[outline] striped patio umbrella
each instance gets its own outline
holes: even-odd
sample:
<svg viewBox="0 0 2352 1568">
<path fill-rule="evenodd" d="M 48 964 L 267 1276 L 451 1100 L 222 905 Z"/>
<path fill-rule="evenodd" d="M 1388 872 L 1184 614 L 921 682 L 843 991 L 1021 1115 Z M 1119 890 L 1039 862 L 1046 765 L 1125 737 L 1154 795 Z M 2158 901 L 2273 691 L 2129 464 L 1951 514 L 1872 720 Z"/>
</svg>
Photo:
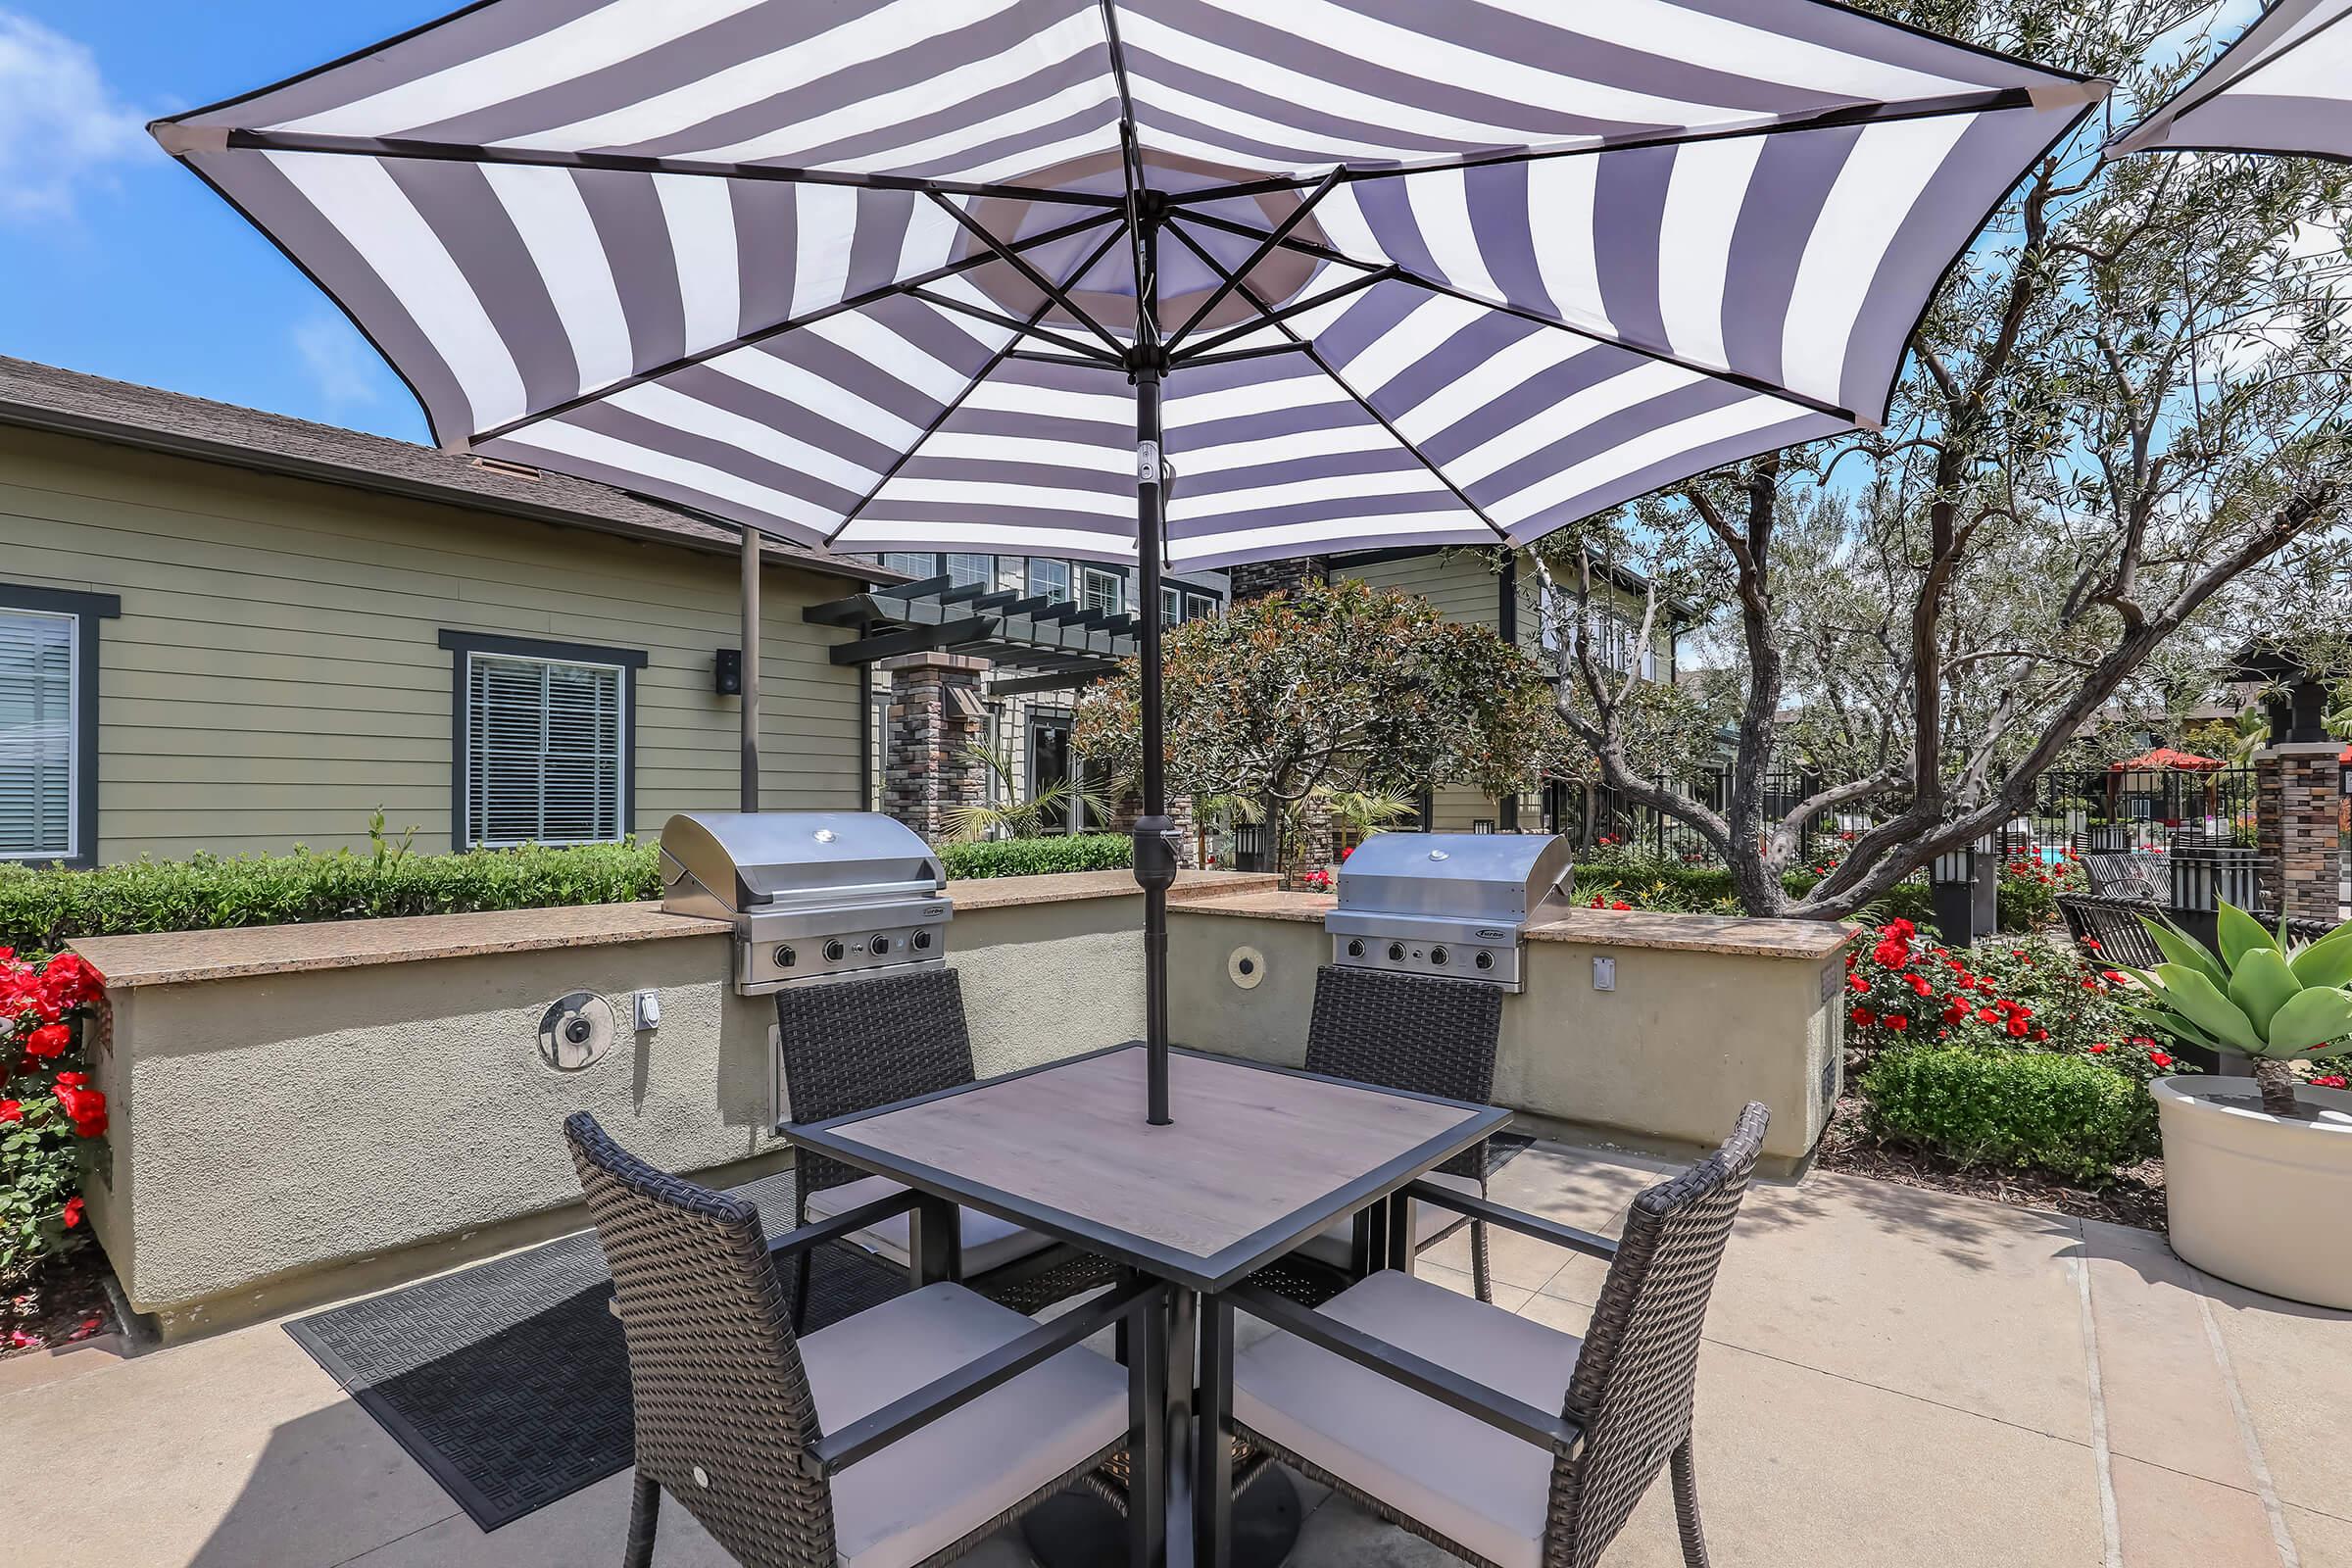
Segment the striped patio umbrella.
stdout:
<svg viewBox="0 0 2352 1568">
<path fill-rule="evenodd" d="M 155 123 L 157 139 L 243 212 L 338 302 L 413 387 L 443 446 L 589 476 L 743 525 L 749 589 L 760 532 L 809 545 L 1070 556 L 1136 564 L 1142 580 L 1145 762 L 1136 867 L 1146 887 L 1153 1120 L 1164 1120 L 1166 826 L 1158 701 L 1160 571 L 1398 545 L 1517 544 L 1716 464 L 1881 420 L 1907 340 L 1937 283 L 2025 168 L 2077 123 L 2107 86 L 1810 0 L 1488 0 L 1440 6 L 1386 0 L 487 0 L 277 86 Z"/>
<path fill-rule="evenodd" d="M 2337 25 L 2352 9 L 2352 0 L 2279 0 L 2176 95 L 2108 144 L 2108 157 L 2143 151 L 2185 150 L 2302 154 L 2352 160 L 2352 30 Z"/>
</svg>

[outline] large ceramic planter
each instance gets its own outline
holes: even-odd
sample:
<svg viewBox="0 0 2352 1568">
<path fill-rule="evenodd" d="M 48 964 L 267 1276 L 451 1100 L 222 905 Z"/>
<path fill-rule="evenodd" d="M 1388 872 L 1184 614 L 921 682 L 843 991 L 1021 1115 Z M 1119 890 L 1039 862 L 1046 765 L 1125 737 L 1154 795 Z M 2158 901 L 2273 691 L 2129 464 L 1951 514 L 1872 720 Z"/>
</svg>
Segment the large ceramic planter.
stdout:
<svg viewBox="0 0 2352 1568">
<path fill-rule="evenodd" d="M 2352 1211 L 2352 1092 L 2302 1087 L 2297 1098 L 2312 1119 L 2274 1117 L 2259 1109 L 2259 1090 L 2251 1077 L 2176 1076 L 2156 1080 L 2150 1087 L 2159 1103 L 2171 1242 L 2178 1255 L 2208 1273 L 2268 1294 L 2310 1304 L 2352 1309 L 2352 1226 L 2342 1222 Z"/>
</svg>

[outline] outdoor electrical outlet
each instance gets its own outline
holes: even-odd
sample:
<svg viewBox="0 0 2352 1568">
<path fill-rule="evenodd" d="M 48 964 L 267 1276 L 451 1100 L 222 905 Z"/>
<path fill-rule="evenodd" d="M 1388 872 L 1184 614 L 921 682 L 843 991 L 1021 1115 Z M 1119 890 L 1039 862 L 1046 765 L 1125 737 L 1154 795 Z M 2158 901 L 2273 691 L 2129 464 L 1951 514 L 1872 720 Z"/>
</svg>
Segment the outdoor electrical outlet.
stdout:
<svg viewBox="0 0 2352 1568">
<path fill-rule="evenodd" d="M 661 1021 L 661 1004 L 658 990 L 641 990 L 634 994 L 635 1027 L 641 1031 L 657 1029 Z"/>
<path fill-rule="evenodd" d="M 1595 956 L 1592 960 L 1592 988 L 1597 991 L 1613 991 L 1615 984 L 1615 961 L 1613 957 Z"/>
</svg>

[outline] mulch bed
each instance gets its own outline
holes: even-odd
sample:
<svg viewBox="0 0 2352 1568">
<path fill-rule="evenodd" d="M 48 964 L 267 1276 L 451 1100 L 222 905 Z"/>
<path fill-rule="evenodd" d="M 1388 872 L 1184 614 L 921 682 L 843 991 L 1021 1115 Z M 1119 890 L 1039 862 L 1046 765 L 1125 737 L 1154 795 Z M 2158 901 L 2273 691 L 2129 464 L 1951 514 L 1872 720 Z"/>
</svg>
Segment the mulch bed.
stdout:
<svg viewBox="0 0 2352 1568">
<path fill-rule="evenodd" d="M 1992 1200 L 2015 1206 L 2053 1209 L 2065 1214 L 2165 1233 L 2166 1215 L 2163 1163 L 2155 1158 L 2120 1170 L 2114 1183 L 2100 1188 L 2082 1187 L 2040 1171 L 1960 1166 L 1945 1158 L 1874 1137 L 1863 1124 L 1863 1106 L 1858 1095 L 1842 1096 L 1818 1147 L 1815 1167 Z"/>
<path fill-rule="evenodd" d="M 26 1276 L 0 1286 L 0 1358 L 78 1342 L 119 1328 L 104 1283 L 111 1269 L 104 1251 L 95 1242 L 88 1242 L 69 1252 L 45 1259 Z"/>
</svg>

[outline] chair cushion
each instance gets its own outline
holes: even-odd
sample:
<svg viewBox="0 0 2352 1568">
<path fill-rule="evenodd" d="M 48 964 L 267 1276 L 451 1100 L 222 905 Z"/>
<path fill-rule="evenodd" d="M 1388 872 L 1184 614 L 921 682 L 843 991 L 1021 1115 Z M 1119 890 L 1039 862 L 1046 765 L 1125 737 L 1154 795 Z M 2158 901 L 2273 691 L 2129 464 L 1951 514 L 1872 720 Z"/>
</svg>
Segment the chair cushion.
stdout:
<svg viewBox="0 0 2352 1568">
<path fill-rule="evenodd" d="M 1240 1423 L 1502 1568 L 1539 1568 L 1549 1494 L 1552 1454 L 1289 1334 L 1276 1330 L 1240 1350 L 1235 1361 L 1235 1416 Z M 1582 1340 L 1396 1271 L 1379 1271 L 1325 1303 L 1323 1314 L 1542 1409 L 1561 1409 Z"/>
<path fill-rule="evenodd" d="M 1063 1352 L 832 1477 L 831 1487 L 841 1568 L 906 1568 L 933 1555 L 1120 1440 L 1128 1424 L 1127 1374 L 1110 1359 L 1082 1346 Z M 1034 1329 L 1036 1322 L 954 1284 L 939 1284 L 908 1294 L 801 1338 L 800 1347 L 823 1431 L 836 1431 Z"/>
<path fill-rule="evenodd" d="M 1298 1254 L 1346 1270 L 1352 1255 L 1353 1215 L 1345 1215 L 1335 1219 L 1296 1248 Z M 1429 1203 L 1415 1202 L 1413 1228 L 1415 1250 L 1427 1246 L 1455 1225 L 1466 1222 L 1466 1215 Z M 1431 1173 L 1421 1179 L 1475 1197 L 1484 1196 L 1482 1184 L 1473 1178 L 1456 1174 Z"/>
<path fill-rule="evenodd" d="M 1052 1244 L 1052 1238 L 972 1209 L 960 1209 L 963 1277 L 972 1278 L 1041 1250 Z M 878 1174 L 809 1194 L 806 1207 L 811 1221 L 830 1217 L 906 1191 L 904 1186 Z M 900 1212 L 852 1235 L 851 1239 L 903 1267 L 910 1261 L 911 1212 Z"/>
</svg>

